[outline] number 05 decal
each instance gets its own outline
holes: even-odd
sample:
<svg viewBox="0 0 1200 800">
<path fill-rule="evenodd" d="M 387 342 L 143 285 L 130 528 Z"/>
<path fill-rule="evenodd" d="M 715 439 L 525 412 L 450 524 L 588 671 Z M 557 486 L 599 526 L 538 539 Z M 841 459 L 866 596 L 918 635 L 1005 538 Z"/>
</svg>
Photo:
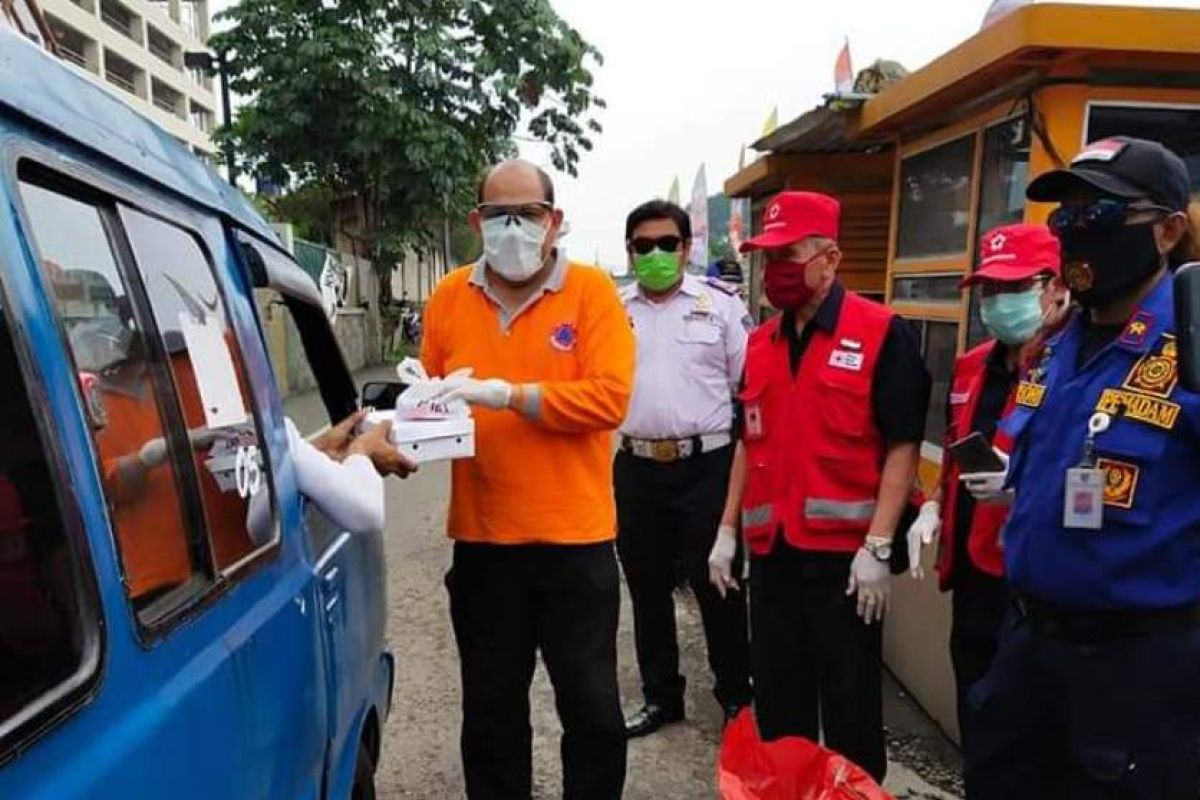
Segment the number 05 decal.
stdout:
<svg viewBox="0 0 1200 800">
<path fill-rule="evenodd" d="M 262 472 L 260 464 L 259 448 L 253 445 L 239 447 L 236 454 L 235 463 L 235 477 L 237 489 L 239 496 L 244 499 L 255 496 L 261 487 L 262 477 Z"/>
</svg>

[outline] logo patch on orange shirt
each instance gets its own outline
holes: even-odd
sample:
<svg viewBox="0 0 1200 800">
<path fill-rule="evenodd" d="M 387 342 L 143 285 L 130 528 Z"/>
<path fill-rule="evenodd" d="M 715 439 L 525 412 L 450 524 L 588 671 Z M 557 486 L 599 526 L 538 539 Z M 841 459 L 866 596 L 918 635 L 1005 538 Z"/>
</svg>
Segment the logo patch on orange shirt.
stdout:
<svg viewBox="0 0 1200 800">
<path fill-rule="evenodd" d="M 563 352 L 568 352 L 573 351 L 577 343 L 577 330 L 575 324 L 568 322 L 564 322 L 554 327 L 550 336 L 550 343 L 556 349 Z"/>
</svg>

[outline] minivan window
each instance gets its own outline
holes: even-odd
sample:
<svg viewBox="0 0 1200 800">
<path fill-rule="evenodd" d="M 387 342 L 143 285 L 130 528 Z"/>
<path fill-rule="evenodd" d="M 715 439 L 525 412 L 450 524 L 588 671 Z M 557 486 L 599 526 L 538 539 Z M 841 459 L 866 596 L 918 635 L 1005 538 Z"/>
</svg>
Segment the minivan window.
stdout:
<svg viewBox="0 0 1200 800">
<path fill-rule="evenodd" d="M 144 332 L 134 312 L 128 288 L 121 275 L 100 210 L 96 206 L 30 183 L 21 183 L 21 193 L 41 259 L 41 268 L 63 324 L 92 428 L 100 473 L 121 559 L 127 591 L 140 620 L 147 624 L 184 604 L 205 588 L 207 555 L 189 533 L 180 499 L 181 483 L 162 411 L 170 405 L 151 366 Z"/>
<path fill-rule="evenodd" d="M 254 415 L 255 402 L 251 395 L 241 353 L 207 255 L 193 235 L 179 227 L 122 206 L 121 215 L 167 357 L 191 441 L 212 550 L 218 569 L 226 573 L 277 539 L 265 449 Z"/>
<path fill-rule="evenodd" d="M 80 584 L 75 577 L 80 571 L 68 543 L 49 467 L 51 459 L 41 443 L 31 401 L 7 327 L 0 322 L 0 410 L 2 414 L 4 446 L 0 448 L 0 732 L 20 723 L 19 716 L 26 715 L 85 668 L 87 635 L 82 623 Z"/>
</svg>

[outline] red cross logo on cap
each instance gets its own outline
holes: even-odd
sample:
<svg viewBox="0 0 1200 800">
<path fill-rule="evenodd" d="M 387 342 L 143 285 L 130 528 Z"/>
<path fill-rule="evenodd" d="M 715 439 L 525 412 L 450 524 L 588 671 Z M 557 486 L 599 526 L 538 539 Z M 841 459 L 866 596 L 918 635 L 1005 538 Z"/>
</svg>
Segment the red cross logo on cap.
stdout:
<svg viewBox="0 0 1200 800">
<path fill-rule="evenodd" d="M 779 217 L 781 210 L 781 204 L 775 203 L 769 208 L 767 213 L 768 219 L 773 220 Z"/>
<path fill-rule="evenodd" d="M 1007 241 L 1007 237 L 1002 234 L 997 234 L 991 238 L 989 245 L 992 251 L 995 252 L 1002 250 Z"/>
</svg>

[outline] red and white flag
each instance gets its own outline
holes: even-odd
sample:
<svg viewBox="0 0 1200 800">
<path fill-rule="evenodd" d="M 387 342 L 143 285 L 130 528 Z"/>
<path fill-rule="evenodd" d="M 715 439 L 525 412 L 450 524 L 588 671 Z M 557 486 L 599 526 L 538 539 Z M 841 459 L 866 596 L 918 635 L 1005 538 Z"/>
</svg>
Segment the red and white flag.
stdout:
<svg viewBox="0 0 1200 800">
<path fill-rule="evenodd" d="M 835 91 L 839 94 L 844 94 L 852 92 L 854 84 L 854 75 L 848 38 L 847 38 L 835 64 Z"/>
</svg>

